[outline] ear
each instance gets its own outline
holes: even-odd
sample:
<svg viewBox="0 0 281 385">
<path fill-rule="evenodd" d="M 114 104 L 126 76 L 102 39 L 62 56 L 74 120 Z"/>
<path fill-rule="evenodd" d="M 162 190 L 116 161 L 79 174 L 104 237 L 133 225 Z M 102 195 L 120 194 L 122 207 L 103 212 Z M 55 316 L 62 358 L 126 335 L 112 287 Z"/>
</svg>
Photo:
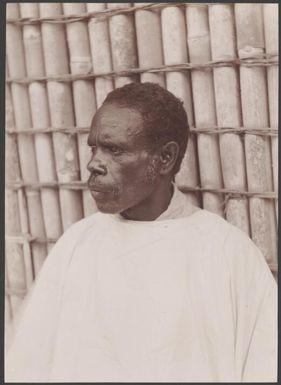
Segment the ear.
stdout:
<svg viewBox="0 0 281 385">
<path fill-rule="evenodd" d="M 161 147 L 160 162 L 160 169 L 159 171 L 161 175 L 166 175 L 172 172 L 179 154 L 179 147 L 178 143 L 177 143 L 173 141 L 166 143 Z"/>
</svg>

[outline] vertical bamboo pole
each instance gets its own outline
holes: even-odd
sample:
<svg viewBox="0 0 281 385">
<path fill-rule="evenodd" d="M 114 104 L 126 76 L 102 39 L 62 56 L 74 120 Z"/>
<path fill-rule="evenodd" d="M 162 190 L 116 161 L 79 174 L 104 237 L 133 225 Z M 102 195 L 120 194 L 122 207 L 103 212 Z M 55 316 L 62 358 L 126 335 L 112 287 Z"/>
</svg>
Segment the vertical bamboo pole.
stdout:
<svg viewBox="0 0 281 385">
<path fill-rule="evenodd" d="M 239 81 L 237 71 L 234 67 L 219 67 L 214 69 L 214 79 L 217 119 L 218 126 L 225 127 L 239 127 L 242 125 L 241 118 L 241 111 L 239 93 Z M 234 26 L 234 17 L 231 4 L 214 4 L 209 6 L 209 19 L 211 38 L 212 60 L 220 60 L 235 59 L 236 55 L 236 44 Z M 220 135 L 220 150 L 222 165 L 223 178 L 225 188 L 234 190 L 243 191 L 247 191 L 246 174 L 246 169 L 243 142 L 241 136 L 229 133 Z M 250 236 L 250 231 L 248 207 L 248 202 L 247 198 L 230 198 L 226 204 L 226 216 L 227 220 L 245 232 Z"/>
<path fill-rule="evenodd" d="M 92 71 L 92 64 L 87 23 L 80 21 L 76 22 L 66 24 L 68 46 L 70 58 L 70 68 L 72 74 L 86 74 Z M 77 126 L 84 127 L 90 127 L 92 118 L 96 109 L 95 93 L 94 88 L 94 82 L 87 80 L 75 80 L 73 83 L 73 93 L 76 122 Z M 80 133 L 78 136 L 79 154 L 81 179 L 87 182 L 88 176 L 87 165 L 90 159 L 90 150 L 87 144 L 88 133 Z M 95 203 L 88 190 L 83 190 L 83 200 L 84 216 L 87 216 L 97 211 Z M 86 12 L 86 8 L 84 3 L 63 3 L 64 15 L 78 14 Z"/>
<path fill-rule="evenodd" d="M 266 53 L 274 56 L 278 57 L 278 4 L 264 4 L 263 7 L 265 37 Z M 278 66 L 272 66 L 267 68 L 268 97 L 269 103 L 269 108 L 270 126 L 273 128 L 278 128 L 278 108 L 279 104 L 278 89 Z M 271 137 L 271 148 L 272 158 L 273 174 L 274 190 L 277 194 L 278 190 L 278 137 Z M 276 217 L 278 221 L 278 201 L 276 201 Z"/>
<path fill-rule="evenodd" d="M 14 24 L 8 24 L 6 30 L 8 67 L 10 76 L 20 78 L 26 76 L 26 72 L 24 58 L 24 54 L 21 27 Z M 38 176 L 33 138 L 29 135 L 20 134 L 18 145 L 22 176 L 25 182 L 38 182 Z M 31 121 L 29 100 L 27 86 L 12 82 L 11 89 L 14 108 L 16 127 L 19 129 L 26 129 L 31 127 Z M 26 193 L 30 228 L 31 234 L 40 237 L 45 237 L 45 233 L 40 195 L 38 191 L 26 187 Z M 33 261 L 35 272 L 39 270 L 45 258 L 47 252 L 46 245 L 35 243 L 32 245 Z M 7 3 L 7 18 L 19 18 L 19 13 L 18 4 L 14 3 Z"/>
<path fill-rule="evenodd" d="M 5 263 L 5 303 L 4 307 L 5 307 L 4 317 L 5 345 L 6 347 L 6 340 L 8 328 L 10 329 L 12 322 L 12 310 L 11 303 L 10 294 L 6 292 L 6 288 L 10 289 L 10 285 L 8 276 L 7 267 L 7 263 Z"/>
<path fill-rule="evenodd" d="M 26 198 L 23 189 L 18 190 L 18 198 L 19 212 L 21 229 L 21 233 L 24 235 L 29 233 L 29 229 L 28 214 Z M 26 285 L 28 290 L 31 286 L 33 282 L 33 277 L 35 278 L 33 274 L 32 267 L 32 255 L 30 241 L 26 240 L 23 244 L 24 262 L 25 267 Z"/>
<path fill-rule="evenodd" d="M 43 23 L 41 27 L 42 31 L 43 47 L 44 57 L 47 77 L 49 75 L 59 75 L 68 73 L 69 71 L 64 25 L 60 24 L 47 23 Z M 79 180 L 79 166 L 76 140 L 72 135 L 56 132 L 53 136 L 58 180 L 62 182 L 70 182 Z M 52 126 L 58 128 L 65 126 L 74 126 L 74 118 L 71 87 L 70 83 L 54 81 L 49 81 L 47 85 Z M 73 223 L 82 218 L 83 214 L 81 195 L 80 191 L 71 190 L 60 188 L 59 192 L 60 198 L 63 229 L 65 230 Z M 60 3 L 40 3 L 40 17 L 54 17 L 62 14 L 62 7 Z"/>
<path fill-rule="evenodd" d="M 27 205 L 25 194 L 22 188 L 12 195 L 12 191 L 10 192 L 12 196 L 10 204 L 9 197 L 6 201 L 7 208 L 9 206 L 18 207 L 17 213 L 15 215 L 16 221 L 11 227 L 14 229 L 16 234 L 20 228 L 21 234 L 29 234 L 29 225 Z M 5 163 L 8 171 L 5 172 L 5 179 L 7 182 L 9 173 L 9 171 L 12 175 L 14 181 L 20 181 L 21 179 L 19 158 L 18 154 L 17 137 L 15 136 L 6 135 L 6 149 L 5 147 L 6 159 Z M 33 279 L 32 253 L 31 250 L 30 243 L 28 240 L 23 243 L 23 258 L 25 270 L 25 281 L 27 289 L 31 286 Z M 5 96 L 6 104 L 6 128 L 7 130 L 15 128 L 15 123 L 11 95 L 10 86 L 6 83 L 6 92 Z M 25 215 L 24 222 L 22 217 L 23 207 L 24 206 Z M 8 67 L 6 64 L 6 77 L 9 77 Z M 12 161 L 9 162 L 10 153 L 13 154 Z M 16 223 L 21 223 L 19 228 Z M 9 251 L 6 256 L 8 257 Z M 7 269 L 7 263 L 6 265 L 6 271 Z M 13 313 L 11 309 L 11 314 Z M 8 189 L 7 191 L 9 195 Z"/>
<path fill-rule="evenodd" d="M 139 65 L 142 68 L 158 67 L 163 65 L 163 59 L 160 17 L 158 9 L 153 11 L 140 9 L 135 11 L 135 19 L 137 42 Z M 143 73 L 141 76 L 141 82 L 154 82 L 160 84 L 161 86 L 165 87 L 164 73 Z M 135 6 L 141 6 L 152 3 L 134 3 Z"/>
<path fill-rule="evenodd" d="M 6 275 L 6 286 L 13 292 L 21 292 L 26 290 L 26 285 L 25 268 L 23 250 L 21 245 L 11 240 L 7 239 L 5 243 L 5 251 L 6 257 L 5 261 Z M 21 232 L 17 192 L 9 189 L 5 189 L 5 232 L 7 236 L 19 236 Z M 16 135 L 6 134 L 6 146 L 5 169 L 5 178 L 7 183 L 14 181 L 20 180 L 20 168 L 17 149 Z M 14 120 L 9 87 L 6 86 L 6 129 L 14 129 Z M 8 302 L 11 306 L 11 316 L 16 313 L 23 299 L 16 295 L 10 294 Z"/>
<path fill-rule="evenodd" d="M 4 329 L 4 353 L 5 355 L 8 350 L 10 345 L 10 343 L 12 336 L 12 327 L 13 329 L 12 316 L 11 309 L 10 296 L 6 294 L 5 295 L 5 310 Z"/>
<path fill-rule="evenodd" d="M 190 62 L 196 64 L 207 62 L 211 60 L 210 43 L 210 36 L 208 24 L 208 9 L 206 5 L 195 5 L 187 4 L 186 9 L 187 33 L 187 38 Z M 196 127 L 204 128 L 205 127 L 216 126 L 216 118 L 215 103 L 212 71 L 208 70 L 203 71 L 199 70 L 193 70 L 191 74 Z M 215 135 L 199 134 L 197 140 L 200 175 L 202 187 L 213 188 L 222 188 L 222 177 L 218 139 Z M 203 195 L 203 204 L 204 208 L 217 214 L 223 216 L 223 200 L 221 194 L 206 192 Z"/>
<path fill-rule="evenodd" d="M 41 31 L 39 25 L 25 25 L 23 28 L 23 37 L 25 53 L 27 75 L 31 77 L 34 76 L 45 76 L 45 70 L 42 43 Z M 43 182 L 52 182 L 56 180 L 56 175 L 52 139 L 51 134 L 36 134 L 34 137 L 37 163 L 38 168 L 39 180 Z M 41 193 L 42 205 L 47 238 L 57 239 L 61 236 L 62 230 L 58 192 L 52 188 L 42 188 Z M 32 82 L 29 86 L 29 93 L 32 119 L 33 127 L 40 128 L 50 127 L 50 121 L 46 85 L 41 82 Z M 38 4 L 34 3 L 20 3 L 20 9 L 21 17 L 26 18 L 31 17 L 38 18 L 39 14 Z M 47 244 L 49 252 L 54 243 Z"/>
<path fill-rule="evenodd" d="M 176 7 L 169 7 L 163 9 L 161 13 L 162 36 L 163 42 L 164 61 L 165 65 L 184 63 L 188 61 L 187 52 L 185 18 L 183 10 Z M 194 127 L 194 120 L 193 115 L 190 76 L 189 72 L 166 72 L 166 88 L 182 100 L 188 117 L 189 125 Z M 180 172 L 176 177 L 176 182 L 179 188 L 190 187 L 194 187 L 199 186 L 197 161 L 195 147 L 195 138 L 190 137 L 186 154 L 183 160 Z M 187 195 L 192 203 L 198 205 L 198 198 L 196 193 L 188 193 Z"/>
<path fill-rule="evenodd" d="M 26 198 L 23 189 L 21 189 L 16 192 L 11 190 L 6 190 L 5 193 L 8 194 L 5 202 L 7 207 L 13 207 L 14 216 L 7 215 L 7 220 L 15 220 L 15 222 L 11 222 L 11 227 L 16 234 L 20 233 L 25 234 L 29 234 L 29 225 L 27 205 Z M 6 159 L 5 164 L 8 171 L 5 172 L 5 180 L 8 181 L 10 174 L 15 182 L 21 180 L 17 141 L 17 137 L 15 136 L 6 135 L 6 147 L 5 151 L 6 155 Z M 30 242 L 27 240 L 23 245 L 22 251 L 23 253 L 23 259 L 25 274 L 25 282 L 27 290 L 31 286 L 33 279 L 32 253 L 31 252 Z M 14 116 L 10 89 L 9 85 L 6 85 L 6 92 L 5 96 L 6 102 L 6 112 L 5 116 L 6 120 L 6 128 L 7 130 L 15 128 Z M 9 77 L 8 68 L 6 64 L 6 77 Z M 25 216 L 24 221 L 22 216 L 23 210 L 23 205 L 24 207 Z M 7 251 L 7 258 L 10 253 Z M 17 226 L 19 222 L 20 226 Z"/>
<path fill-rule="evenodd" d="M 112 60 L 114 71 L 119 71 L 137 67 L 137 56 L 135 40 L 136 40 L 133 14 L 119 14 L 121 15 L 116 15 L 109 18 L 109 25 Z M 133 76 L 121 77 L 115 77 L 115 87 L 120 87 L 130 82 L 138 80 L 138 76 L 134 75 Z M 117 9 L 131 7 L 130 3 L 107 3 L 107 9 Z"/>
<path fill-rule="evenodd" d="M 4 331 L 4 353 L 5 355 L 8 351 L 11 344 L 12 338 L 13 338 L 14 322 L 12 310 L 11 299 L 10 295 L 6 291 L 5 296 L 5 310 Z M 5 289 L 10 289 L 7 268 L 7 264 L 5 264 Z"/>
<path fill-rule="evenodd" d="M 6 294 L 5 295 L 5 309 L 4 320 L 5 338 L 5 349 L 6 351 L 7 339 L 9 338 L 8 333 L 8 328 L 9 330 L 12 324 L 12 316 L 11 309 L 10 296 Z M 7 278 L 4 279 L 7 281 Z M 5 275 L 6 277 L 6 274 Z"/>
<path fill-rule="evenodd" d="M 108 21 L 93 17 L 88 24 L 90 40 L 91 51 L 93 67 L 95 73 L 103 73 L 112 71 L 112 67 L 110 49 L 110 43 L 108 25 Z M 97 77 L 95 81 L 96 101 L 97 107 L 100 107 L 108 93 L 113 90 L 113 82 L 111 78 L 101 77 Z M 87 12 L 95 12 L 100 11 L 105 9 L 106 7 L 105 3 L 87 3 Z"/>
<path fill-rule="evenodd" d="M 252 67 L 240 66 L 240 80 L 243 123 L 246 128 L 253 129 L 268 127 L 267 98 L 267 94 L 265 72 L 265 68 L 259 67 Z M 262 4 L 236 4 L 235 6 L 235 13 L 237 36 L 238 53 L 240 58 L 249 58 L 262 55 L 264 51 L 264 44 L 262 14 Z M 250 198 L 250 216 L 252 235 L 253 240 L 261 250 L 269 263 L 276 263 L 277 257 L 277 249 L 276 222 L 274 208 L 274 202 L 256 197 Z M 248 187 L 250 191 L 271 191 L 273 187 L 270 153 L 270 145 L 269 138 L 260 136 L 250 135 L 245 135 L 245 147 L 247 171 Z"/>
</svg>

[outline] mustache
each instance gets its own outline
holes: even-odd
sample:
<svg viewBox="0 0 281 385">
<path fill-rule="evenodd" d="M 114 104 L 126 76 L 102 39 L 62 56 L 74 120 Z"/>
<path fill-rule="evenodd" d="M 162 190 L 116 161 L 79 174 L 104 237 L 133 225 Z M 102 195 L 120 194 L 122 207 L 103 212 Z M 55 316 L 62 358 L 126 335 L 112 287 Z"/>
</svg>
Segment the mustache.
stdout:
<svg viewBox="0 0 281 385">
<path fill-rule="evenodd" d="M 96 179 L 96 176 L 90 175 L 89 179 L 88 177 L 87 185 L 90 190 L 98 191 L 103 192 L 113 193 L 115 197 L 119 195 L 119 189 L 115 187 L 104 184 L 99 183 Z"/>
<path fill-rule="evenodd" d="M 107 187 L 107 186 L 102 185 L 97 183 L 91 179 L 89 179 L 87 183 L 89 189 L 92 190 L 100 191 L 105 192 L 111 191 L 112 189 Z"/>
</svg>

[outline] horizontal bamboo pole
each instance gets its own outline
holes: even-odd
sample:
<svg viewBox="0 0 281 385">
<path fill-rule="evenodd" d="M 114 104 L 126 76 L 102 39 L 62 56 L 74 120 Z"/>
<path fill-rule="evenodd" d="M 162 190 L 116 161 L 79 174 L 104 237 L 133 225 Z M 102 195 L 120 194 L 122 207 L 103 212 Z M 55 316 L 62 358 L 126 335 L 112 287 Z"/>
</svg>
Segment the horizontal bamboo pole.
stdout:
<svg viewBox="0 0 281 385">
<path fill-rule="evenodd" d="M 193 63 L 199 63 L 211 60 L 210 41 L 210 34 L 208 24 L 208 10 L 207 6 L 198 7 L 188 6 L 186 9 L 187 33 L 187 39 L 190 61 Z M 195 120 L 195 126 L 206 127 L 212 125 L 216 125 L 216 112 L 212 72 L 208 71 L 202 72 L 203 71 L 193 70 L 191 75 L 192 83 L 193 97 Z M 197 142 L 201 185 L 204 187 L 219 188 L 223 187 L 218 138 L 203 134 L 198 137 Z M 203 194 L 203 207 L 208 210 L 222 216 L 224 215 L 223 208 L 223 200 L 221 195 L 207 192 Z"/>
<path fill-rule="evenodd" d="M 92 72 L 85 74 L 67 74 L 31 77 L 10 77 L 6 79 L 7 83 L 12 83 L 26 84 L 37 81 L 44 82 L 52 81 L 67 82 L 71 82 L 75 80 L 92 80 L 98 78 L 130 77 L 134 75 L 148 73 L 164 73 L 178 71 L 188 71 L 196 69 L 203 71 L 206 69 L 210 69 L 220 67 L 235 67 L 239 66 L 252 67 L 274 67 L 278 66 L 278 60 L 270 55 L 265 57 L 256 57 L 249 59 L 245 58 L 237 59 L 239 58 L 220 61 L 212 61 L 201 63 L 181 63 L 169 65 L 152 66 L 144 68 L 131 68 L 126 70 L 116 71 L 108 71 Z"/>
<path fill-rule="evenodd" d="M 120 14 L 111 17 L 109 20 L 109 26 L 111 47 L 112 61 L 114 71 L 120 71 L 137 67 L 137 61 L 136 38 L 134 23 L 134 18 L 133 14 Z M 139 75 L 133 75 L 129 77 L 115 77 L 115 87 L 120 87 L 133 81 L 138 81 Z M 130 7 L 130 3 L 107 3 L 107 9 L 113 10 L 126 7 Z"/>
<path fill-rule="evenodd" d="M 211 135 L 222 135 L 225 133 L 233 133 L 241 136 L 247 134 L 262 136 L 278 137 L 278 129 L 269 127 L 259 128 L 258 130 L 252 129 L 248 129 L 244 127 L 216 126 L 203 128 L 197 127 L 195 128 L 191 126 L 190 129 L 190 133 L 197 136 L 203 133 Z M 90 127 L 70 126 L 58 127 L 60 128 L 52 127 L 40 128 L 38 127 L 28 128 L 24 130 L 21 130 L 13 128 L 7 130 L 7 133 L 14 134 L 31 134 L 41 133 L 62 132 L 70 134 L 83 133 L 89 133 Z"/>
<path fill-rule="evenodd" d="M 241 126 L 241 112 L 239 92 L 239 83 L 237 71 L 234 67 L 226 67 L 224 68 L 214 68 L 214 79 L 217 122 L 218 126 L 226 126 L 237 127 Z M 231 4 L 215 4 L 209 6 L 209 20 L 211 36 L 211 40 L 212 60 L 216 60 L 235 59 L 236 51 L 236 45 L 234 25 L 234 16 Z M 247 191 L 246 168 L 243 142 L 241 137 L 228 133 L 220 136 L 220 152 L 224 185 L 227 189 L 242 190 Z M 249 235 L 250 235 L 250 228 L 248 206 L 248 202 L 245 198 L 230 198 L 226 204 L 226 219 Z"/>
<path fill-rule="evenodd" d="M 86 22 L 78 21 L 67 25 L 66 27 L 68 46 L 70 58 L 70 69 L 73 74 L 87 73 L 92 70 L 92 63 L 88 30 L 88 26 Z M 96 99 L 93 82 L 89 80 L 77 80 L 73 82 L 73 93 L 75 116 L 76 124 L 80 126 L 85 126 L 90 127 L 91 121 L 96 109 Z M 80 173 L 82 181 L 87 181 L 89 174 L 87 170 L 87 165 L 90 159 L 91 154 L 90 149 L 87 145 L 88 134 L 81 132 L 78 136 L 79 159 L 80 165 Z M 83 202 L 84 216 L 87 216 L 97 211 L 95 203 L 88 190 L 83 190 Z M 86 8 L 84 3 L 63 3 L 63 7 L 64 15 L 68 15 L 86 12 Z"/>
<path fill-rule="evenodd" d="M 25 25 L 23 28 L 23 37 L 25 53 L 27 76 L 45 76 L 41 30 L 38 25 Z M 54 157 L 52 138 L 49 134 L 36 134 L 34 138 L 39 181 L 51 181 L 56 180 L 55 162 Z M 58 192 L 48 188 L 41 189 L 41 196 L 45 228 L 47 237 L 52 238 L 58 238 L 62 233 L 62 227 Z M 50 126 L 50 118 L 49 113 L 47 92 L 45 83 L 36 82 L 29 84 L 29 95 L 33 127 L 44 128 Z M 20 6 L 20 12 L 22 17 L 38 17 L 39 13 L 38 4 L 34 3 L 22 3 Z M 51 243 L 48 247 L 49 252 L 53 245 Z"/>
<path fill-rule="evenodd" d="M 181 186 L 180 189 L 186 192 L 192 191 L 213 192 L 211 193 L 225 194 L 229 197 L 235 196 L 242 197 L 240 196 L 254 197 L 258 197 L 264 199 L 274 200 L 278 197 L 277 193 L 270 191 L 247 191 L 224 189 L 225 188 L 218 189 L 220 188 L 197 187 Z M 20 189 L 23 187 L 28 187 L 36 190 L 46 186 L 49 187 L 56 188 L 60 187 L 62 189 L 81 190 L 88 188 L 87 183 L 82 181 L 64 182 L 40 182 L 32 184 L 20 181 L 7 184 L 7 189 L 16 190 Z"/>
<path fill-rule="evenodd" d="M 257 128 L 268 125 L 268 112 L 266 79 L 265 68 L 252 68 L 240 67 L 240 79 L 243 125 L 249 128 Z M 264 44 L 262 14 L 262 4 L 246 4 L 235 4 L 235 19 L 236 23 L 238 51 L 239 57 L 249 57 L 256 56 L 264 53 Z M 254 197 L 250 199 L 250 215 L 252 238 L 263 253 L 268 263 L 276 263 L 277 259 L 277 240 L 276 221 L 273 202 Z M 269 138 L 265 138 L 251 135 L 245 135 L 245 149 L 247 172 L 248 190 L 256 191 L 261 189 L 266 190 L 272 190 L 273 186 Z"/>
<path fill-rule="evenodd" d="M 175 7 L 170 7 L 162 10 L 161 15 L 162 35 L 163 45 L 164 61 L 165 65 L 175 64 L 175 63 L 188 61 L 187 52 L 185 18 L 184 11 Z M 191 83 L 189 74 L 182 72 L 170 72 L 166 74 L 166 86 L 168 90 L 182 100 L 185 109 L 187 113 L 189 125 L 193 127 L 194 123 L 192 104 Z M 176 176 L 176 183 L 180 189 L 184 187 L 184 186 L 195 187 L 199 185 L 198 169 L 197 162 L 196 145 L 194 137 L 190 137 L 188 143 L 188 147 L 179 172 Z M 191 192 L 186 194 L 192 204 L 199 205 L 198 194 Z"/>
<path fill-rule="evenodd" d="M 64 26 L 55 24 L 42 24 L 42 35 L 45 66 L 47 75 L 58 75 L 69 71 L 67 50 Z M 76 137 L 58 132 L 53 134 L 53 139 L 56 164 L 56 168 L 58 180 L 64 182 L 71 182 L 79 179 L 79 164 Z M 48 82 L 48 92 L 51 122 L 54 127 L 59 127 L 65 124 L 74 125 L 73 102 L 70 84 L 54 82 Z M 80 192 L 61 189 L 59 190 L 63 230 L 66 230 L 69 226 L 83 217 L 82 201 Z M 49 17 L 57 16 L 62 14 L 62 8 L 60 3 L 39 3 L 40 16 Z"/>
<path fill-rule="evenodd" d="M 148 68 L 152 66 L 158 66 L 163 65 L 163 56 L 162 45 L 160 16 L 158 11 L 153 11 L 140 9 L 135 11 L 135 19 L 137 43 L 138 55 L 139 63 L 140 67 Z M 141 82 L 154 82 L 159 84 L 165 88 L 165 80 L 163 74 L 159 73 L 158 74 L 150 73 L 143 73 L 141 76 Z M 134 3 L 135 6 L 149 5 L 151 3 Z"/>
<path fill-rule="evenodd" d="M 264 27 L 265 35 L 265 42 L 266 54 L 276 56 L 278 59 L 278 36 L 279 38 L 278 29 L 278 4 L 263 4 Z M 268 98 L 269 102 L 269 110 L 270 126 L 273 127 L 278 128 L 278 109 L 279 105 L 278 86 L 278 67 L 271 67 L 267 69 Z M 271 148 L 273 172 L 273 176 L 274 190 L 278 193 L 278 138 L 271 138 Z M 278 202 L 275 203 L 276 213 L 276 218 L 278 221 Z"/>
<path fill-rule="evenodd" d="M 108 27 L 108 20 L 99 20 L 92 18 L 88 23 L 90 42 L 92 61 L 94 72 L 108 72 L 112 71 L 111 55 L 110 44 L 109 32 Z M 113 90 L 113 83 L 112 79 L 108 78 L 98 78 L 95 80 L 96 102 L 97 108 L 99 108 L 103 102 L 109 92 Z M 87 3 L 87 11 L 90 12 L 104 11 L 107 6 L 103 3 Z"/>
<path fill-rule="evenodd" d="M 8 24 L 6 32 L 6 45 L 8 64 L 9 75 L 17 77 L 26 76 L 26 72 L 24 56 L 23 40 L 21 28 L 19 26 Z M 38 182 L 38 173 L 36 165 L 36 158 L 33 138 L 29 136 L 22 136 L 18 142 L 18 146 L 22 177 L 26 182 Z M 31 126 L 31 120 L 28 90 L 25 85 L 16 84 L 12 84 L 11 87 L 15 118 L 16 127 L 23 130 Z M 38 236 L 45 236 L 45 230 L 44 226 L 41 199 L 39 192 L 26 189 L 26 194 L 28 210 L 29 224 L 31 232 Z M 46 256 L 47 251 L 45 245 L 37 245 L 32 245 L 33 265 L 36 274 L 39 271 Z M 7 6 L 7 17 L 19 17 L 19 13 L 18 4 L 10 2 Z"/>
<path fill-rule="evenodd" d="M 116 15 L 123 14 L 127 14 L 134 13 L 136 7 L 128 7 L 124 6 L 124 7 L 116 9 L 101 9 L 94 11 L 88 11 L 87 13 L 72 15 L 68 16 L 64 15 L 49 17 L 29 18 L 25 19 L 13 18 L 7 18 L 7 23 L 22 25 L 27 24 L 50 23 L 61 23 L 65 24 L 78 21 L 84 21 L 90 18 L 97 18 L 104 19 L 109 18 Z M 168 7 L 172 5 L 180 7 L 184 3 L 178 3 L 144 3 L 137 6 L 138 8 L 154 10 Z M 200 6 L 200 3 L 196 5 Z"/>
</svg>

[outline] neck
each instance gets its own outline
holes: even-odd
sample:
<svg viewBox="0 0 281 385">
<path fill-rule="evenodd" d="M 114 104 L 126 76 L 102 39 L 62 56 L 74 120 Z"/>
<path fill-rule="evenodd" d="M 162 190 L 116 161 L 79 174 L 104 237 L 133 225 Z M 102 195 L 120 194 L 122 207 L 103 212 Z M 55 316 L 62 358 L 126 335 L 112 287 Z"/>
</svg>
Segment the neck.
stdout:
<svg viewBox="0 0 281 385">
<path fill-rule="evenodd" d="M 159 217 L 168 207 L 170 203 L 173 193 L 173 186 L 170 180 L 169 183 L 160 183 L 153 192 L 152 194 L 147 197 L 147 198 L 137 205 L 122 212 L 121 214 L 125 219 L 139 221 L 152 221 Z"/>
</svg>

